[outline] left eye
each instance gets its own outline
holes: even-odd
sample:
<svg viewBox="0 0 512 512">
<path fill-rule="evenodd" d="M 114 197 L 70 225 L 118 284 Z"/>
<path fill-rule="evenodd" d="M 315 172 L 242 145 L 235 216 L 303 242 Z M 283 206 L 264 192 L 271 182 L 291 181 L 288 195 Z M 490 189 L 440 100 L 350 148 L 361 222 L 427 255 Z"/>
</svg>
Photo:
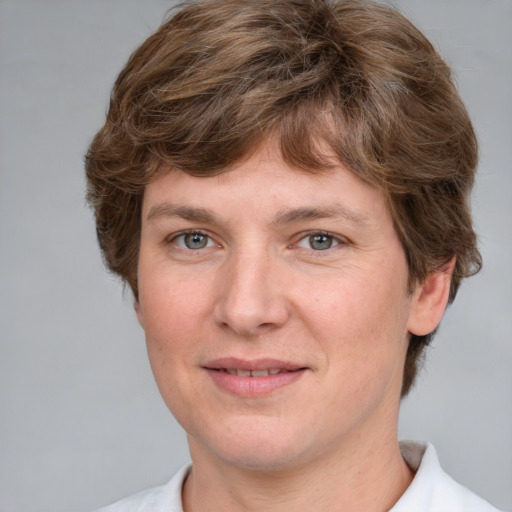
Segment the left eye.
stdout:
<svg viewBox="0 0 512 512">
<path fill-rule="evenodd" d="M 316 251 L 321 251 L 330 249 L 340 244 L 340 242 L 333 236 L 329 234 L 323 233 L 313 233 L 301 239 L 297 245 L 297 246 L 308 249 L 312 249 Z"/>
<path fill-rule="evenodd" d="M 180 247 L 186 249 L 193 250 L 197 250 L 212 246 L 215 244 L 212 241 L 207 235 L 200 232 L 191 232 L 182 234 L 175 237 L 173 241 Z"/>
</svg>

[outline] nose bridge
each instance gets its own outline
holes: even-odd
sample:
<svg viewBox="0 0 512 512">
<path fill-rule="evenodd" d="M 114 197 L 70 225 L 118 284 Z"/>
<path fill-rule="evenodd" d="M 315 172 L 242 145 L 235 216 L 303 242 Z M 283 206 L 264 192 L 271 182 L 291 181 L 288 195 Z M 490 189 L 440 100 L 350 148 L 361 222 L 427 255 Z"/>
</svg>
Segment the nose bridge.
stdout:
<svg viewBox="0 0 512 512">
<path fill-rule="evenodd" d="M 217 321 L 240 334 L 251 335 L 270 328 L 282 325 L 286 320 L 288 314 L 284 291 L 280 285 L 279 278 L 279 263 L 269 252 L 266 248 L 258 244 L 251 245 L 234 252 L 225 264 L 225 270 L 220 278 L 224 281 L 219 288 L 220 291 L 215 309 Z"/>
</svg>

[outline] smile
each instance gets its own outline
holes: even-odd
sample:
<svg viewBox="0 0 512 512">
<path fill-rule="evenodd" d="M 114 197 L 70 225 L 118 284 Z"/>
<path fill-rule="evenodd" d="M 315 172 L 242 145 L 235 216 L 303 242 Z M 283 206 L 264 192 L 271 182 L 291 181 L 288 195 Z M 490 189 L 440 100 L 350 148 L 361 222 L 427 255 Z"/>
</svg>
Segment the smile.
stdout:
<svg viewBox="0 0 512 512">
<path fill-rule="evenodd" d="M 276 375 L 280 373 L 287 373 L 290 371 L 276 368 L 260 370 L 233 369 L 228 369 L 222 368 L 217 371 L 225 372 L 231 375 L 236 375 L 240 377 L 265 377 L 271 375 Z"/>
<path fill-rule="evenodd" d="M 232 395 L 248 398 L 264 397 L 271 394 L 296 382 L 304 376 L 308 369 L 298 364 L 271 359 L 247 361 L 231 358 L 225 358 L 209 362 L 203 368 L 211 378 L 217 389 Z"/>
</svg>

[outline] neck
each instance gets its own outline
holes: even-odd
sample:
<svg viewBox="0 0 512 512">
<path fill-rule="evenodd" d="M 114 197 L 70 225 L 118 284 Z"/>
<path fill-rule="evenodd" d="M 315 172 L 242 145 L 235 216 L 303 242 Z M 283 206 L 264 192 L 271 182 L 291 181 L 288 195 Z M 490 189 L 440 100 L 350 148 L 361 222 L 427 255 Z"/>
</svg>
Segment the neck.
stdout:
<svg viewBox="0 0 512 512">
<path fill-rule="evenodd" d="M 338 511 L 343 510 L 372 512 L 390 510 L 412 481 L 413 474 L 403 459 L 395 435 L 394 439 L 380 439 L 375 442 L 350 444 L 359 448 L 342 451 L 337 450 L 302 465 L 294 464 L 293 468 L 267 471 L 240 468 L 221 463 L 215 458 L 206 456 L 194 457 L 194 444 L 191 442 L 191 453 L 194 464 L 183 490 L 184 512 L 193 512 L 211 509 L 211 504 L 215 502 L 215 509 L 228 512 L 244 510 L 248 512 L 264 510 L 270 512 L 297 510 L 311 510 Z"/>
</svg>

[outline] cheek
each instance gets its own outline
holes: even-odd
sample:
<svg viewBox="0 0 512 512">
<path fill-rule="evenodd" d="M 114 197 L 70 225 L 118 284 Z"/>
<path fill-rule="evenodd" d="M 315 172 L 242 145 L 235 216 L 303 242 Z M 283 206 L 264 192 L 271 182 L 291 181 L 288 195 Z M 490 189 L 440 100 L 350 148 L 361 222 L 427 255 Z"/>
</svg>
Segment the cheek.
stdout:
<svg viewBox="0 0 512 512">
<path fill-rule="evenodd" d="M 162 394 L 167 394 L 165 390 L 175 388 L 178 380 L 187 378 L 187 373 L 197 351 L 197 345 L 204 339 L 205 317 L 210 309 L 205 299 L 207 294 L 196 286 L 187 286 L 186 280 L 165 278 L 161 273 L 154 278 L 146 274 L 140 286 L 140 307 L 146 339 L 148 354 L 154 375 Z"/>
<path fill-rule="evenodd" d="M 369 279 L 365 273 L 354 273 L 337 280 L 327 280 L 321 286 L 304 289 L 302 315 L 313 337 L 321 344 L 329 364 L 345 379 L 350 374 L 353 378 L 352 383 L 356 386 L 394 367 L 396 360 L 400 363 L 406 347 L 408 310 L 410 302 L 405 293 L 405 279 L 403 292 L 398 286 L 389 284 L 396 282 L 392 279 L 386 280 Z M 401 280 L 400 274 L 396 279 Z"/>
<path fill-rule="evenodd" d="M 364 344 L 380 334 L 384 335 L 397 321 L 397 317 L 393 314 L 398 301 L 397 293 L 392 286 L 387 287 L 381 282 L 369 278 L 365 272 L 345 273 L 337 278 L 332 276 L 296 290 L 300 298 L 296 301 L 303 317 L 317 330 L 324 333 L 333 339 L 341 339 L 353 338 Z"/>
<path fill-rule="evenodd" d="M 154 378 L 161 395 L 168 408 L 177 420 L 186 430 L 189 425 L 190 409 L 189 404 L 197 401 L 201 391 L 198 387 L 198 382 L 195 378 L 197 371 L 193 364 L 197 357 L 198 347 L 204 335 L 200 331 L 202 322 L 190 313 L 193 307 L 187 294 L 181 293 L 167 293 L 159 299 L 159 295 L 155 292 L 145 303 L 146 309 L 146 317 L 145 334 L 148 357 Z"/>
<path fill-rule="evenodd" d="M 162 271 L 156 271 L 151 273 L 146 272 L 140 283 L 140 306 L 143 316 L 145 333 L 158 340 L 162 338 L 161 342 L 179 342 L 180 336 L 165 337 L 170 335 L 179 333 L 183 336 L 200 325 L 198 320 L 208 309 L 207 299 L 209 295 L 207 291 L 207 283 L 194 281 Z"/>
</svg>

